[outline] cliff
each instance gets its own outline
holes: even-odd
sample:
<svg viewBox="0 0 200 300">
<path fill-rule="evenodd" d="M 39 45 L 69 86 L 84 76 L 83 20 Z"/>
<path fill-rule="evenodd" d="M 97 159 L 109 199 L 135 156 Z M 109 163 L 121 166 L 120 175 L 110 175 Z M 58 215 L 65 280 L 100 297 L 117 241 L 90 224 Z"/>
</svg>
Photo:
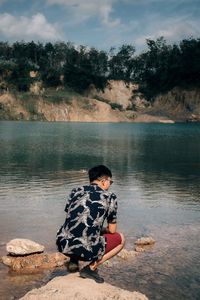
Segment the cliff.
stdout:
<svg viewBox="0 0 200 300">
<path fill-rule="evenodd" d="M 33 120 L 56 121 L 91 122 L 159 122 L 166 123 L 200 121 L 200 89 L 187 90 L 176 88 L 165 94 L 158 95 L 153 103 L 148 102 L 138 91 L 138 87 L 133 84 L 126 84 L 121 81 L 110 81 L 104 92 L 98 91 L 93 87 L 88 90 L 85 96 L 77 95 L 66 96 L 63 91 L 62 99 L 58 99 L 59 91 L 54 90 L 54 93 L 48 97 L 42 94 L 27 93 L 25 99 L 23 94 L 14 95 L 7 92 L 0 95 L 0 120 Z"/>
<path fill-rule="evenodd" d="M 86 92 L 86 96 L 91 98 L 104 99 L 111 103 L 115 103 L 122 107 L 123 109 L 127 109 L 132 106 L 132 99 L 133 93 L 137 91 L 138 89 L 138 85 L 131 83 L 125 83 L 124 81 L 120 80 L 110 80 L 107 85 L 104 91 L 98 90 L 92 85 L 90 87 Z"/>
<path fill-rule="evenodd" d="M 41 96 L 31 98 L 26 102 L 22 101 L 11 94 L 7 93 L 0 96 L 0 119 L 9 120 L 33 120 L 56 121 L 64 121 L 87 122 L 130 122 L 134 117 L 134 111 L 127 111 L 123 112 L 118 110 L 113 110 L 110 105 L 104 102 L 95 99 L 85 98 L 80 99 L 75 97 L 70 100 L 72 101 L 64 101 L 57 103 L 50 102 L 46 100 Z"/>
<path fill-rule="evenodd" d="M 161 115 L 165 114 L 168 117 L 173 119 L 173 120 L 186 122 L 184 121 L 200 121 L 200 89 L 198 88 L 191 90 L 186 90 L 179 88 L 175 88 L 163 95 L 158 95 L 156 98 L 153 107 L 148 111 L 156 112 L 156 113 Z"/>
</svg>

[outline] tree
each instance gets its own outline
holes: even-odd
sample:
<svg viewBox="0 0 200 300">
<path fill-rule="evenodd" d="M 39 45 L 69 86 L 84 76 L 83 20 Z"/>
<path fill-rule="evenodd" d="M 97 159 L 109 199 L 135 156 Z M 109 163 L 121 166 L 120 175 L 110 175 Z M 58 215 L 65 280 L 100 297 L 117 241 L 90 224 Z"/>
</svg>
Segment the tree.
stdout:
<svg viewBox="0 0 200 300">
<path fill-rule="evenodd" d="M 196 39 L 192 39 L 186 40 L 181 41 L 180 46 L 181 59 L 180 66 L 180 77 L 182 82 L 186 85 L 200 85 L 200 39 L 194 40 Z"/>
<path fill-rule="evenodd" d="M 109 69 L 110 70 L 109 74 L 109 78 L 112 79 L 130 81 L 131 79 L 132 74 L 133 70 L 133 60 L 135 52 L 135 47 L 131 45 L 122 45 L 119 49 L 119 51 L 115 54 L 114 52 L 115 48 L 111 48 L 110 52 Z"/>
</svg>

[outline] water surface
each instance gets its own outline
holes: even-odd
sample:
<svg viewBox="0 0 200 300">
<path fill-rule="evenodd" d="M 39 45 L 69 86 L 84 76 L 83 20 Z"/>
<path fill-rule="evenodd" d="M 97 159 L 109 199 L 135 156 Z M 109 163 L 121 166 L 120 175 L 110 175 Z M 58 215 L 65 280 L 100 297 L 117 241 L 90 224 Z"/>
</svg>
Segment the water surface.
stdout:
<svg viewBox="0 0 200 300">
<path fill-rule="evenodd" d="M 1 144 L 0 159 L 1 163 L 0 178 L 0 232 L 0 255 L 5 254 L 5 243 L 11 239 L 19 237 L 32 239 L 45 245 L 47 251 L 55 251 L 55 235 L 58 228 L 64 219 L 64 208 L 67 195 L 74 186 L 87 183 L 87 169 L 98 164 L 106 164 L 112 169 L 114 182 L 112 189 L 118 196 L 119 202 L 119 211 L 118 224 L 120 230 L 124 232 L 127 241 L 126 248 L 132 249 L 136 238 L 146 235 L 154 237 L 157 241 L 154 247 L 147 252 L 140 254 L 136 259 L 114 264 L 113 269 L 101 268 L 106 281 L 113 284 L 129 290 L 137 290 L 146 294 L 151 300 L 158 299 L 178 300 L 187 299 L 200 299 L 200 256 L 199 252 L 200 242 L 200 124 L 147 124 L 73 123 L 17 122 L 2 121 L 0 125 L 0 140 Z M 1 264 L 0 269 L 1 284 L 0 299 L 6 299 L 19 298 L 29 289 L 44 282 L 53 276 L 67 273 L 64 269 L 58 271 L 35 274 L 16 275 Z"/>
</svg>

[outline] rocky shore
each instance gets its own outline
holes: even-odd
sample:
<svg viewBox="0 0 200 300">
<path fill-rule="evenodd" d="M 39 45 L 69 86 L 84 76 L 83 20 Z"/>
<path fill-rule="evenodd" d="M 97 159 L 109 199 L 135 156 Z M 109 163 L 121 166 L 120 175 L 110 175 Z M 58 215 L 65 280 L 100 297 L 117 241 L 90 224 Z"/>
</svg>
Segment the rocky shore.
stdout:
<svg viewBox="0 0 200 300">
<path fill-rule="evenodd" d="M 95 299 L 102 300 L 108 299 L 129 300 L 147 300 L 148 298 L 144 295 L 138 292 L 132 292 L 124 290 L 106 283 L 98 284 L 93 280 L 80 278 L 78 271 L 77 273 L 55 278 L 42 287 L 29 292 L 23 297 L 20 299 L 27 300 L 50 300 L 48 299 L 57 300 L 75 299 L 80 300 L 91 300 Z M 28 274 L 39 270 L 48 269 L 52 269 L 66 265 L 70 259 L 61 253 L 44 253 L 45 247 L 33 241 L 26 239 L 14 239 L 6 244 L 7 255 L 1 258 L 1 262 L 19 275 L 25 272 Z M 124 249 L 117 255 L 116 260 L 127 260 L 137 256 L 140 252 L 148 250 L 148 246 L 154 245 L 155 241 L 152 237 L 142 237 L 135 242 L 134 250 L 130 250 Z M 108 269 L 113 267 L 112 261 L 107 261 L 105 264 Z M 79 265 L 79 269 L 83 267 L 83 265 Z"/>
<path fill-rule="evenodd" d="M 149 300 L 146 296 L 139 292 L 130 292 L 111 285 L 106 283 L 100 284 L 96 283 L 94 280 L 88 279 L 83 279 L 79 277 L 78 273 L 70 274 L 65 276 L 57 277 L 52 280 L 44 286 L 38 289 L 34 289 L 28 293 L 23 297 L 19 300 L 63 300 L 103 300 L 107 299 L 128 300 Z"/>
</svg>

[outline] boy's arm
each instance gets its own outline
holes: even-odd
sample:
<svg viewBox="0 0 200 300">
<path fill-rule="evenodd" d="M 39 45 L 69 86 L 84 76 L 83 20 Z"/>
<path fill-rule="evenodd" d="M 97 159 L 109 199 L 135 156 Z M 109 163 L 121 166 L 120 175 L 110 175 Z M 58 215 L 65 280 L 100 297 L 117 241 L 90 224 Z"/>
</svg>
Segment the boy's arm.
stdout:
<svg viewBox="0 0 200 300">
<path fill-rule="evenodd" d="M 117 198 L 115 194 L 113 193 L 112 192 L 110 200 L 110 204 L 107 219 L 107 224 L 108 224 L 106 228 L 107 233 L 115 233 L 117 229 Z"/>
</svg>

